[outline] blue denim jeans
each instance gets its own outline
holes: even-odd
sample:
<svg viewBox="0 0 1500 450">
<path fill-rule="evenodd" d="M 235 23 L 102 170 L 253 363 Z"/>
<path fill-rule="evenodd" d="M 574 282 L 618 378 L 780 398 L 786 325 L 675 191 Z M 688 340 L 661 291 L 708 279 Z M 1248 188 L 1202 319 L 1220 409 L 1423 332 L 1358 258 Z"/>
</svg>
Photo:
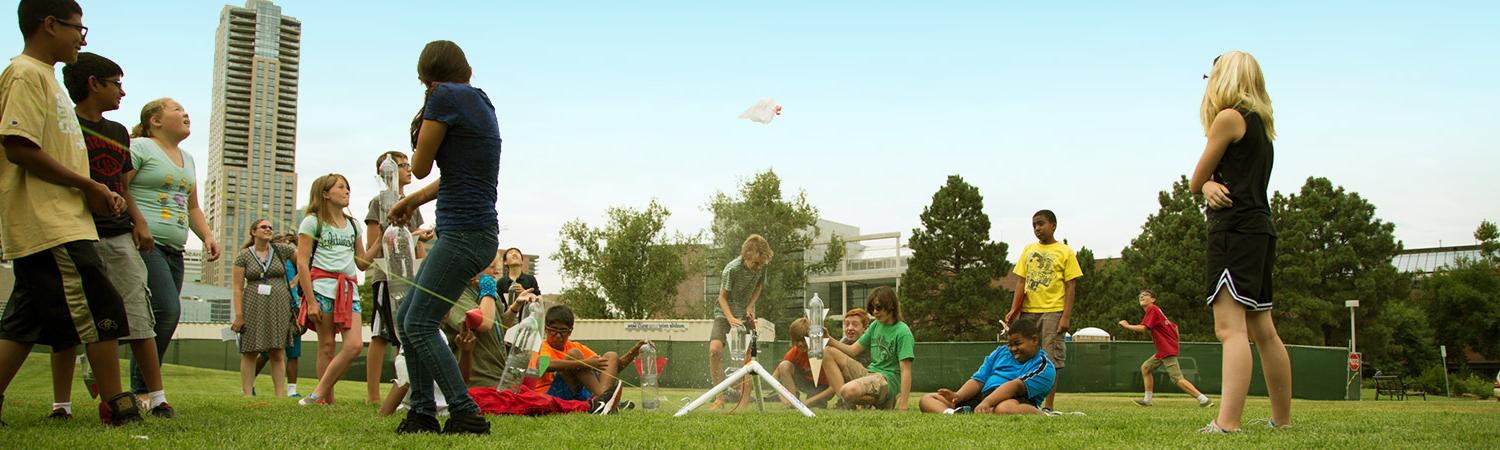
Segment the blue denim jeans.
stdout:
<svg viewBox="0 0 1500 450">
<path fill-rule="evenodd" d="M 158 361 L 164 363 L 164 356 L 172 339 L 179 322 L 181 309 L 180 294 L 184 278 L 183 252 L 157 244 L 152 251 L 140 253 L 147 268 L 147 284 L 150 291 L 150 302 L 155 322 L 154 327 Z M 135 359 L 132 355 L 130 366 L 131 390 L 136 393 L 147 393 L 147 387 Z"/>
<path fill-rule="evenodd" d="M 398 338 L 403 344 L 411 385 L 411 412 L 435 416 L 436 408 L 432 391 L 434 381 L 448 402 L 450 412 L 479 413 L 479 408 L 469 395 L 453 353 L 437 335 L 439 324 L 450 311 L 470 280 L 494 259 L 497 246 L 497 229 L 491 228 L 484 230 L 449 231 L 440 233 L 415 278 L 415 283 L 396 312 Z"/>
</svg>

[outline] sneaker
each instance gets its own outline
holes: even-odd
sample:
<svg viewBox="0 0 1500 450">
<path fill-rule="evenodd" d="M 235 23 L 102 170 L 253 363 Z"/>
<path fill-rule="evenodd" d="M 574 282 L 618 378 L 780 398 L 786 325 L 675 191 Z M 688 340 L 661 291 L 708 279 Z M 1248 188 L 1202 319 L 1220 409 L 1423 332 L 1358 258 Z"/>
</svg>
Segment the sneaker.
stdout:
<svg viewBox="0 0 1500 450">
<path fill-rule="evenodd" d="M 143 421 L 139 408 L 131 393 L 119 393 L 106 402 L 100 403 L 99 410 L 101 423 L 113 426 L 120 426 L 132 423 L 138 423 Z"/>
<path fill-rule="evenodd" d="M 1203 401 L 1199 402 L 1200 409 L 1201 408 L 1208 408 L 1214 406 L 1214 402 L 1210 399 L 1206 399 Z"/>
<path fill-rule="evenodd" d="M 1044 416 L 1057 416 L 1062 415 L 1054 411 L 1050 408 L 1042 407 L 1040 410 Z"/>
<path fill-rule="evenodd" d="M 590 400 L 590 413 L 596 415 L 607 415 L 616 412 L 622 390 L 623 382 L 617 381 L 611 389 Z"/>
<path fill-rule="evenodd" d="M 324 398 L 315 394 L 309 394 L 309 395 L 299 400 L 298 404 L 302 406 L 307 406 L 315 404 L 322 405 L 327 405 L 328 403 Z"/>
<path fill-rule="evenodd" d="M 1134 402 L 1136 404 L 1145 407 L 1149 407 L 1153 405 L 1152 401 L 1143 399 L 1135 399 Z"/>
<path fill-rule="evenodd" d="M 290 398 L 298 398 L 298 399 L 302 398 L 301 394 L 293 393 L 287 396 Z"/>
<path fill-rule="evenodd" d="M 1252 423 L 1259 424 L 1264 423 L 1267 428 L 1274 430 L 1282 430 L 1289 429 L 1292 427 L 1291 425 L 1279 426 L 1275 423 L 1273 419 L 1266 418 L 1268 419 L 1257 419 L 1252 421 Z"/>
<path fill-rule="evenodd" d="M 971 414 L 974 412 L 973 407 L 965 405 L 966 406 L 960 406 L 954 409 L 954 414 Z"/>
<path fill-rule="evenodd" d="M 619 410 L 631 410 L 635 408 L 635 403 L 629 400 L 620 400 L 618 407 Z"/>
<path fill-rule="evenodd" d="M 168 403 L 164 402 L 163 403 L 149 410 L 150 415 L 158 418 L 167 419 L 171 419 L 175 417 L 175 411 Z"/>
<path fill-rule="evenodd" d="M 47 418 L 47 419 L 64 421 L 72 419 L 72 414 L 63 408 L 55 408 Z"/>
<path fill-rule="evenodd" d="M 1217 425 L 1216 420 L 1212 420 L 1204 427 L 1199 430 L 1199 433 L 1206 434 L 1228 434 L 1233 433 L 1233 431 L 1224 429 Z"/>
<path fill-rule="evenodd" d="M 416 413 L 408 413 L 402 420 L 396 430 L 396 434 L 433 433 L 439 433 L 441 430 L 440 425 L 435 417 Z"/>
<path fill-rule="evenodd" d="M 445 424 L 442 430 L 442 434 L 474 434 L 485 435 L 490 434 L 491 424 L 476 411 L 474 412 L 453 412 Z"/>
</svg>

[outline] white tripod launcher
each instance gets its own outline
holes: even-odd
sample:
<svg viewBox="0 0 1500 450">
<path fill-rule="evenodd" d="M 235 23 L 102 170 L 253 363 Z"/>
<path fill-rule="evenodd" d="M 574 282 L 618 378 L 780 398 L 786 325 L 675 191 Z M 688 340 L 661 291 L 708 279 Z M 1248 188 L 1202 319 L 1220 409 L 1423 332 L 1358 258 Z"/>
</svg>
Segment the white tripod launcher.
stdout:
<svg viewBox="0 0 1500 450">
<path fill-rule="evenodd" d="M 744 349 L 743 354 L 747 354 L 746 362 L 741 368 L 730 374 L 721 382 L 699 397 L 679 410 L 673 417 L 679 417 L 685 415 L 711 399 L 752 373 L 760 377 L 758 381 L 762 380 L 767 383 L 784 399 L 788 401 L 805 416 L 814 418 L 815 414 L 800 401 L 797 396 L 789 391 L 777 381 L 773 375 L 769 372 L 755 359 L 757 335 L 755 329 L 751 327 L 748 331 L 743 348 L 737 343 L 731 343 L 731 359 L 735 359 L 735 353 L 741 353 L 739 349 Z M 763 412 L 764 407 L 757 382 L 755 398 Z M 740 395 L 749 395 L 748 392 Z"/>
</svg>

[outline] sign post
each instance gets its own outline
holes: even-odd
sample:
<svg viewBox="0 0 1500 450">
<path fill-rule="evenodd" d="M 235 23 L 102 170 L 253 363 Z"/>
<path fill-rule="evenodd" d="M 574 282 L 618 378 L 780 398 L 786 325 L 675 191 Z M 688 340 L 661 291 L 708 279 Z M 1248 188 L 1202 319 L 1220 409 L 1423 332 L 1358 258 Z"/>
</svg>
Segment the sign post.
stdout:
<svg viewBox="0 0 1500 450">
<path fill-rule="evenodd" d="M 1346 381 L 1346 400 L 1359 400 L 1361 396 L 1362 378 L 1362 362 L 1356 346 L 1356 333 L 1355 308 L 1359 308 L 1359 300 L 1346 300 L 1345 305 L 1350 311 L 1350 334 L 1348 354 L 1348 371 Z"/>
</svg>

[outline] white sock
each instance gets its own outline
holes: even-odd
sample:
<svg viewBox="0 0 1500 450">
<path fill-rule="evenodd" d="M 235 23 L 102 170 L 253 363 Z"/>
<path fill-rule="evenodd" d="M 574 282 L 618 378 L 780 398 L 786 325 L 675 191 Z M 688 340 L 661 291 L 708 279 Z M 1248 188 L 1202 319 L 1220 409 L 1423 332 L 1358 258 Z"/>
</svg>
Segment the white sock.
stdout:
<svg viewBox="0 0 1500 450">
<path fill-rule="evenodd" d="M 955 409 L 951 408 L 950 408 L 943 410 L 943 414 L 955 414 Z"/>
<path fill-rule="evenodd" d="M 1201 393 L 1197 396 L 1197 400 L 1201 403 L 1207 402 L 1209 400 L 1207 396 Z"/>
<path fill-rule="evenodd" d="M 1152 400 L 1153 395 L 1152 391 L 1145 391 L 1144 394 L 1144 400 L 1148 402 Z"/>
<path fill-rule="evenodd" d="M 70 415 L 72 414 L 72 406 L 71 402 L 62 402 L 60 403 L 53 403 L 51 408 L 56 409 L 61 408 Z"/>
<path fill-rule="evenodd" d="M 167 401 L 164 392 L 165 391 L 160 390 L 154 391 L 148 394 L 150 402 L 148 407 L 153 409 L 162 404 L 167 403 Z"/>
<path fill-rule="evenodd" d="M 293 395 L 297 395 L 297 385 L 294 383 L 289 383 L 291 384 L 287 384 L 287 395 L 289 396 Z"/>
</svg>

